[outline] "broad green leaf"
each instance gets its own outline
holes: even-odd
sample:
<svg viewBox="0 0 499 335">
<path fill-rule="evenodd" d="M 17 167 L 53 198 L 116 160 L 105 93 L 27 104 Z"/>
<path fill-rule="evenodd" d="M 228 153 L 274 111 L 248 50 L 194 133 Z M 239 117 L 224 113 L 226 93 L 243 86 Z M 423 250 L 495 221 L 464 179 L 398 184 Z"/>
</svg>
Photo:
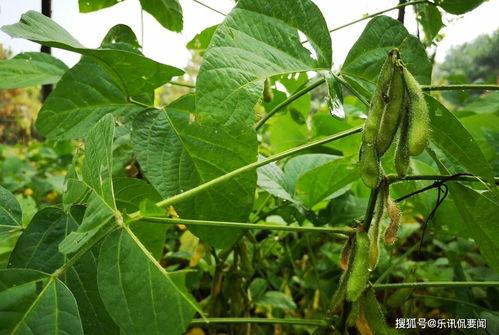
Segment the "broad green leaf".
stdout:
<svg viewBox="0 0 499 335">
<path fill-rule="evenodd" d="M 421 25 L 422 25 L 425 36 L 425 44 L 430 45 L 439 32 L 442 27 L 444 26 L 442 20 L 442 16 L 440 12 L 437 7 L 432 4 L 428 3 L 421 4 L 417 4 L 415 8 L 416 8 L 417 18 Z"/>
<path fill-rule="evenodd" d="M 457 15 L 463 14 L 472 10 L 476 8 L 482 4 L 486 0 L 437 0 L 436 4 L 449 13 Z"/>
<path fill-rule="evenodd" d="M 99 232 L 104 225 L 114 222 L 114 217 L 118 212 L 116 207 L 112 179 L 112 148 L 114 132 L 114 125 L 115 121 L 113 115 L 107 114 L 90 130 L 86 139 L 85 158 L 83 162 L 82 173 L 83 182 L 90 188 L 92 192 L 89 197 L 89 203 L 82 222 L 77 231 L 68 235 L 65 240 L 60 243 L 59 250 L 64 254 L 75 252 Z"/>
<path fill-rule="evenodd" d="M 0 186 L 0 233 L 7 232 L 17 228 L 22 228 L 22 214 L 21 207 L 15 196 L 10 192 L 6 189 Z"/>
<path fill-rule="evenodd" d="M 79 8 L 80 13 L 87 13 L 99 10 L 105 8 L 110 7 L 123 0 L 78 0 Z"/>
<path fill-rule="evenodd" d="M 471 111 L 477 114 L 486 114 L 499 113 L 499 92 L 493 92 L 483 96 L 464 106 L 463 110 L 467 111 Z"/>
<path fill-rule="evenodd" d="M 311 208 L 321 201 L 326 200 L 339 195 L 338 192 L 344 193 L 345 187 L 354 181 L 359 178 L 358 170 L 351 158 L 340 158 L 327 163 L 308 171 L 299 178 L 296 183 L 296 189 L 295 191 L 297 198 L 301 200 L 306 207 Z"/>
<path fill-rule="evenodd" d="M 114 79 L 97 64 L 91 60 L 85 57 L 65 74 L 55 89 L 45 102 L 39 113 L 36 123 L 37 129 L 44 135 L 51 139 L 67 139 L 84 137 L 92 126 L 105 115 L 111 113 L 126 118 L 130 118 L 144 108 L 130 104 Z"/>
<path fill-rule="evenodd" d="M 23 14 L 19 23 L 2 27 L 2 30 L 11 36 L 30 40 L 47 46 L 59 48 L 79 53 L 91 57 L 97 62 L 116 79 L 124 93 L 128 97 L 134 97 L 146 91 L 152 90 L 171 80 L 172 77 L 182 75 L 183 71 L 174 67 L 158 63 L 137 53 L 123 50 L 101 48 L 99 49 L 89 49 L 84 47 L 72 36 L 63 28 L 49 18 L 35 11 L 29 11 Z"/>
<path fill-rule="evenodd" d="M 66 211 L 74 204 L 81 203 L 84 199 L 88 192 L 88 187 L 80 180 L 78 175 L 75 170 L 74 165 L 70 165 L 66 174 L 64 183 L 65 185 L 65 191 L 62 196 L 63 200 L 63 206 Z"/>
<path fill-rule="evenodd" d="M 164 334 L 166 330 L 171 335 L 182 334 L 190 323 L 195 312 L 199 310 L 196 303 L 186 290 L 184 283 L 184 273 L 167 273 L 145 248 L 138 239 L 129 229 L 125 228 L 114 232 L 105 239 L 102 245 L 98 262 L 98 272 L 97 277 L 100 295 L 112 318 L 126 334 Z"/>
<path fill-rule="evenodd" d="M 177 32 L 181 32 L 183 28 L 183 22 L 182 9 L 180 5 L 178 0 L 140 0 L 141 5 L 144 10 L 150 14 L 164 27 L 169 30 Z"/>
<path fill-rule="evenodd" d="M 10 256 L 9 265 L 10 268 L 27 268 L 42 271 L 50 274 L 63 265 L 65 259 L 63 254 L 58 251 L 58 244 L 72 231 L 77 230 L 77 225 L 74 219 L 69 215 L 57 208 L 51 207 L 46 207 L 38 212 L 33 218 L 28 226 L 18 240 L 15 247 Z"/>
<path fill-rule="evenodd" d="M 176 101 L 165 110 L 149 110 L 140 114 L 134 122 L 132 138 L 136 155 L 145 176 L 164 198 L 178 194 L 218 177 L 254 161 L 257 155 L 255 133 L 251 126 L 243 127 L 236 125 L 220 127 L 201 125 L 192 121 L 190 112 L 194 112 L 194 96 L 189 95 Z M 174 206 L 181 218 L 246 222 L 252 207 L 256 182 L 256 172 L 250 171 L 204 191 Z M 206 227 L 191 227 L 192 232 L 207 242 L 218 247 L 228 247 L 238 238 L 240 230 Z"/>
<path fill-rule="evenodd" d="M 473 237 L 482 255 L 488 264 L 495 272 L 499 274 L 499 259 L 497 256 L 499 253 L 499 242 L 497 239 L 499 232 L 499 227 L 497 224 L 497 219 L 499 216 L 499 204 L 497 198 L 488 192 L 484 193 L 480 193 L 470 188 L 457 183 L 449 183 L 450 192 L 453 197 L 454 201 L 459 212 L 467 225 L 467 230 Z"/>
<path fill-rule="evenodd" d="M 141 47 L 134 32 L 129 26 L 122 24 L 117 24 L 110 29 L 104 38 L 101 45 L 105 46 L 110 44 L 111 45 L 119 43 L 126 43 L 139 50 Z"/>
<path fill-rule="evenodd" d="M 128 213 L 136 212 L 140 210 L 140 204 L 146 201 L 153 204 L 162 200 L 161 196 L 153 186 L 140 179 L 128 178 L 117 178 L 113 180 L 113 185 L 115 193 L 116 205 L 121 212 Z M 134 233 L 144 245 L 158 261 L 161 258 L 164 245 L 166 231 L 169 226 L 160 224 L 139 221 L 131 224 L 130 227 Z"/>
<path fill-rule="evenodd" d="M 431 63 L 426 54 L 425 49 L 421 42 L 415 37 L 409 34 L 405 27 L 398 21 L 386 16 L 379 16 L 374 18 L 369 22 L 361 35 L 350 50 L 341 69 L 341 75 L 346 80 L 365 97 L 370 98 L 375 86 L 382 64 L 386 58 L 389 51 L 394 48 L 399 49 L 404 63 L 420 84 L 429 84 L 431 77 Z"/>
<path fill-rule="evenodd" d="M 281 292 L 277 291 L 268 291 L 259 299 L 255 303 L 256 305 L 263 306 L 268 306 L 272 308 L 280 309 L 285 310 L 293 310 L 298 308 L 291 297 Z"/>
<path fill-rule="evenodd" d="M 309 141 L 309 133 L 306 123 L 300 124 L 293 119 L 293 115 L 298 116 L 298 117 L 303 115 L 296 109 L 291 109 L 291 106 L 287 113 L 281 113 L 275 116 L 268 122 L 269 126 L 269 139 L 271 148 L 273 153 L 278 153 L 295 147 L 303 144 Z"/>
<path fill-rule="evenodd" d="M 309 0 L 288 0 L 285 5 L 277 1 L 257 0 L 240 0 L 216 31 L 207 50 L 197 81 L 197 112 L 204 122 L 219 124 L 229 124 L 254 121 L 253 108 L 262 93 L 264 79 L 279 74 L 320 70 L 330 70 L 332 63 L 331 40 L 326 23 L 319 9 Z M 298 32 L 303 33 L 313 48 L 315 56 L 302 45 Z"/>
<path fill-rule="evenodd" d="M 333 73 L 326 73 L 324 76 L 328 91 L 328 95 L 327 102 L 331 115 L 336 117 L 343 118 L 345 117 L 345 113 L 343 107 L 343 97 L 342 88 L 339 82 L 336 77 L 331 74 Z"/>
<path fill-rule="evenodd" d="M 480 147 L 485 157 L 491 165 L 499 156 L 499 152 L 497 148 L 499 141 L 493 138 L 499 138 L 499 115 L 493 114 L 480 114 L 478 115 L 473 115 L 459 119 L 462 124 L 470 133 Z M 495 175 L 497 175 L 496 171 Z"/>
<path fill-rule="evenodd" d="M 69 68 L 64 63 L 58 59 L 45 53 L 29 52 L 19 54 L 10 59 L 0 61 L 0 88 L 4 89 L 21 88 L 39 85 L 56 83 Z"/>
<path fill-rule="evenodd" d="M 285 200 L 296 202 L 293 198 L 293 190 L 289 188 L 285 175 L 281 168 L 274 163 L 270 163 L 257 169 L 258 177 L 258 186 L 270 194 Z"/>
<path fill-rule="evenodd" d="M 203 56 L 204 53 L 207 49 L 217 28 L 218 28 L 218 25 L 214 25 L 205 29 L 200 33 L 196 35 L 193 39 L 188 42 L 186 46 L 189 49 L 201 52 Z"/>
<path fill-rule="evenodd" d="M 15 335 L 46 334 L 83 334 L 81 323 L 75 299 L 72 294 L 64 284 L 55 278 L 34 270 L 22 269 L 0 270 L 0 329 L 2 333 Z"/>
<path fill-rule="evenodd" d="M 95 250 L 98 245 L 81 257 L 75 265 L 68 269 L 65 282 L 75 297 L 79 308 L 83 329 L 85 334 L 100 335 L 105 335 L 120 334 L 118 326 L 114 323 L 106 309 L 98 292 L 97 277 L 97 258 L 98 250 Z"/>
<path fill-rule="evenodd" d="M 427 101 L 429 104 L 432 131 L 431 136 L 431 141 L 443 152 L 465 168 L 468 172 L 484 178 L 489 184 L 491 189 L 495 189 L 494 176 L 491 168 L 484 156 L 480 148 L 474 139 L 452 113 L 448 111 L 445 107 L 434 98 L 428 97 Z"/>
</svg>

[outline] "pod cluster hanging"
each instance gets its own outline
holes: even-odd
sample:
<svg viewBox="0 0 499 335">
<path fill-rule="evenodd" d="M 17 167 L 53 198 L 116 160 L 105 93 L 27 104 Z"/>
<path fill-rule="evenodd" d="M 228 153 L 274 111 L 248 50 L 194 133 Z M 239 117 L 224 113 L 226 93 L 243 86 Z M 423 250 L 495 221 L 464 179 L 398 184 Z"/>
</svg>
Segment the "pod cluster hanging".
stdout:
<svg viewBox="0 0 499 335">
<path fill-rule="evenodd" d="M 382 178 L 382 170 L 380 164 L 380 159 L 389 148 L 395 137 L 398 137 L 395 159 L 395 166 L 398 174 L 402 177 L 406 175 L 409 164 L 409 157 L 421 154 L 427 145 L 430 127 L 429 122 L 429 114 L 422 90 L 416 80 L 402 62 L 398 49 L 392 49 L 388 54 L 382 66 L 371 102 L 369 112 L 364 127 L 360 152 L 361 177 L 366 186 L 373 188 L 378 186 Z"/>
</svg>

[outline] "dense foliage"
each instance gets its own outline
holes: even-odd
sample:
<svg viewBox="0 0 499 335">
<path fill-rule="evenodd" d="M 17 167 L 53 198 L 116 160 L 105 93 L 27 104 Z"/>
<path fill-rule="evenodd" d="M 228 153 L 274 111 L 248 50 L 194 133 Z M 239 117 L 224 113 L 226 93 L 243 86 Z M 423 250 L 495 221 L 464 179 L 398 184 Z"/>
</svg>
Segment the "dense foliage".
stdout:
<svg viewBox="0 0 499 335">
<path fill-rule="evenodd" d="M 421 40 L 410 34 L 401 22 L 380 14 L 364 17 L 370 20 L 337 72 L 332 71 L 332 39 L 322 13 L 312 0 L 240 0 L 220 24 L 203 30 L 187 46 L 196 57 L 188 72 L 144 57 L 134 32 L 126 25 L 113 26 L 96 50 L 85 47 L 52 19 L 30 10 L 17 23 L 1 27 L 9 35 L 81 54 L 81 60 L 71 68 L 49 54 L 29 52 L 0 61 L 0 93 L 47 84 L 56 86 L 37 114 L 36 129 L 46 140 L 0 146 L 0 333 L 14 334 L 399 334 L 397 318 L 486 319 L 488 328 L 475 331 L 479 334 L 497 334 L 499 327 L 499 231 L 498 218 L 499 132 L 498 85 L 486 84 L 435 85 L 431 83 L 432 64 L 425 50 L 439 37 L 443 12 L 461 15 L 479 6 L 484 0 L 412 1 L 396 8 L 414 8 L 425 35 Z M 182 31 L 183 12 L 177 0 L 140 0 L 142 7 L 167 29 Z M 79 0 L 81 13 L 115 5 L 120 0 Z M 388 141 L 379 149 L 389 109 L 406 113 L 393 119 Z M 475 89 L 482 94 L 468 103 L 445 93 Z M 416 151 L 403 136 L 412 132 L 423 137 Z M 376 174 L 371 184 L 363 178 L 375 159 Z M 461 334 L 459 329 L 435 329 L 435 334 Z M 420 121 L 423 132 L 412 131 Z M 403 333 L 426 333 L 421 328 Z M 409 150 L 401 161 L 399 150 Z M 365 156 L 371 145 L 373 156 Z"/>
</svg>

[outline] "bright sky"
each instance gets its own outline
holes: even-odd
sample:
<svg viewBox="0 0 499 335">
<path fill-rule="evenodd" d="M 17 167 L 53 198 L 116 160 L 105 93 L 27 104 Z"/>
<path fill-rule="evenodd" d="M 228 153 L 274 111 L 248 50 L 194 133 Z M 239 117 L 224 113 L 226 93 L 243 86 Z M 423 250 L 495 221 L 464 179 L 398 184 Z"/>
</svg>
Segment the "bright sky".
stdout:
<svg viewBox="0 0 499 335">
<path fill-rule="evenodd" d="M 185 46 L 188 41 L 205 28 L 221 22 L 223 17 L 191 0 L 180 0 L 184 13 L 184 31 L 180 34 L 171 32 L 163 28 L 148 13 L 144 13 L 144 34 L 145 38 L 143 51 L 146 56 L 163 63 L 183 68 L 191 56 Z M 52 0 L 53 13 L 52 18 L 66 29 L 84 45 L 88 47 L 97 47 L 108 30 L 117 23 L 128 24 L 141 40 L 141 13 L 139 0 L 126 0 L 112 7 L 92 13 L 80 14 L 78 10 L 78 0 Z M 499 27 L 497 16 L 499 12 L 499 0 L 490 0 L 473 11 L 466 14 L 461 18 L 457 16 L 449 15 L 444 16 L 444 22 L 447 26 L 442 31 L 446 36 L 438 46 L 436 61 L 443 61 L 450 47 L 473 39 L 479 35 L 493 31 Z M 330 29 L 355 20 L 363 16 L 396 5 L 398 0 L 345 0 L 341 1 L 323 0 L 312 0 L 320 7 Z M 361 33 L 368 20 L 332 33 L 333 49 L 333 57 L 335 64 L 341 64 L 352 45 Z M 41 0 L 0 0 L 0 25 L 16 23 L 22 14 L 30 9 L 40 11 Z M 4 33 L 0 31 L 0 43 L 13 50 L 14 54 L 24 51 L 39 51 L 39 45 L 20 39 L 12 39 Z M 234 5 L 233 0 L 200 0 L 204 3 L 227 14 Z M 70 52 L 54 49 L 53 54 L 69 65 L 73 65 L 78 61 L 79 55 Z M 415 33 L 414 15 L 411 8 L 406 10 L 406 21 L 410 32 Z M 386 14 L 394 17 L 398 14 L 396 10 Z"/>
</svg>

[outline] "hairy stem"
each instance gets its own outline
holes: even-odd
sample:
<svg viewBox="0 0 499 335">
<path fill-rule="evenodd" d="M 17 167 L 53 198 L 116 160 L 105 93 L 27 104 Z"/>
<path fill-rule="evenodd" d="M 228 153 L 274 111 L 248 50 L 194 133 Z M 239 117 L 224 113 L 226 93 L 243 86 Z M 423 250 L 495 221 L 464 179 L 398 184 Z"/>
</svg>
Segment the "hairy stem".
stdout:
<svg viewBox="0 0 499 335">
<path fill-rule="evenodd" d="M 196 87 L 195 84 L 183 83 L 175 81 L 171 81 L 167 84 L 170 84 L 176 86 L 191 88 L 195 88 Z"/>
<path fill-rule="evenodd" d="M 482 181 L 481 178 L 471 175 L 462 175 L 458 176 L 452 175 L 414 175 L 402 177 L 397 177 L 399 176 L 393 174 L 388 176 L 387 175 L 388 182 L 391 184 L 410 180 L 425 181 L 441 181 L 439 180 L 457 181 L 478 182 L 483 183 L 483 179 Z M 496 184 L 499 184 L 499 176 L 494 178 Z"/>
<path fill-rule="evenodd" d="M 315 141 L 290 149 L 244 166 L 196 187 L 184 192 L 156 203 L 157 206 L 162 207 L 174 204 L 187 199 L 207 189 L 231 179 L 232 178 L 243 173 L 292 155 L 304 150 L 349 136 L 358 133 L 362 131 L 362 127 L 357 127 L 331 135 Z M 140 212 L 137 211 L 129 215 L 130 218 L 135 219 L 140 219 Z"/>
<path fill-rule="evenodd" d="M 188 226 L 206 226 L 222 228 L 252 229 L 257 229 L 279 231 L 308 232 L 321 232 L 334 233 L 346 235 L 350 235 L 356 232 L 356 228 L 344 227 L 317 227 L 295 226 L 288 226 L 268 224 L 263 224 L 243 223 L 233 222 L 213 221 L 199 220 L 181 219 L 158 217 L 145 217 L 140 219 L 143 221 L 166 224 L 182 224 Z"/>
<path fill-rule="evenodd" d="M 372 287 L 375 289 L 381 289 L 404 288 L 411 288 L 434 287 L 499 287 L 499 281 L 466 281 L 462 282 L 448 281 L 443 281 L 441 282 L 423 282 L 401 283 L 373 284 Z"/>
<path fill-rule="evenodd" d="M 227 15 L 222 12 L 207 5 L 202 2 L 197 0 L 192 0 L 196 3 L 206 8 L 223 16 L 225 16 Z"/>
<path fill-rule="evenodd" d="M 457 85 L 421 85 L 421 89 L 424 91 L 435 91 L 456 90 L 499 90 L 499 85 L 477 84 L 459 84 Z"/>
<path fill-rule="evenodd" d="M 253 317 L 247 318 L 234 318 L 228 317 L 226 318 L 207 318 L 206 320 L 202 319 L 193 319 L 190 325 L 203 325 L 209 323 L 237 324 L 242 323 L 270 324 L 279 324 L 298 325 L 311 326 L 328 327 L 328 321 L 326 320 L 289 319 L 275 318 L 257 318 Z"/>
</svg>

